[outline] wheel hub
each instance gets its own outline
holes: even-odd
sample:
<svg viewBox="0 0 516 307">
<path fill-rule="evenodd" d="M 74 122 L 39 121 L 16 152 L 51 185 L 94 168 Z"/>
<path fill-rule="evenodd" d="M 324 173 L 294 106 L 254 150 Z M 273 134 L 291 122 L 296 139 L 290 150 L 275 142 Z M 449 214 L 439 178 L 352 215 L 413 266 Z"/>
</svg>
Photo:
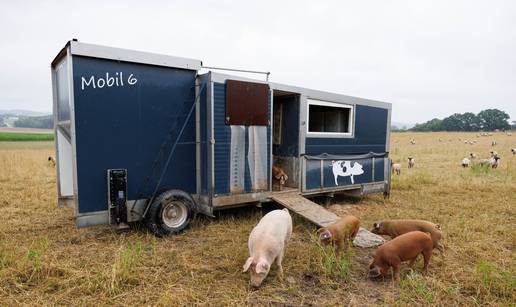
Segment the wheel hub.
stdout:
<svg viewBox="0 0 516 307">
<path fill-rule="evenodd" d="M 176 228 L 181 226 L 187 219 L 188 211 L 186 206 L 183 202 L 179 201 L 174 201 L 163 204 L 162 215 L 162 220 L 165 225 L 171 228 Z"/>
</svg>

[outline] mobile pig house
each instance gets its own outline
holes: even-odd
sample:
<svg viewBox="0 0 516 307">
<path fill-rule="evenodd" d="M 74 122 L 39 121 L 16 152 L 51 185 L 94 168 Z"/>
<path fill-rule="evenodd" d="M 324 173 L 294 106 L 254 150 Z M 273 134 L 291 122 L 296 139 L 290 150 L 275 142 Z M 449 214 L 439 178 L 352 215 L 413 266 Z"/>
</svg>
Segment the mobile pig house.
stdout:
<svg viewBox="0 0 516 307">
<path fill-rule="evenodd" d="M 303 197 L 346 192 L 356 194 L 379 192 L 388 193 L 390 188 L 389 137 L 391 104 L 309 89 L 209 72 L 200 75 L 201 61 L 87 44 L 70 40 L 51 64 L 53 89 L 58 191 L 58 203 L 62 206 L 74 206 L 77 227 L 109 223 L 118 226 L 142 220 L 158 235 L 180 231 L 186 227 L 195 213 L 212 214 L 214 210 L 269 201 L 273 200 L 297 212 L 320 226 L 335 220 L 336 216 Z M 288 175 L 286 186 L 280 191 L 273 190 L 272 165 L 280 166 Z"/>
</svg>

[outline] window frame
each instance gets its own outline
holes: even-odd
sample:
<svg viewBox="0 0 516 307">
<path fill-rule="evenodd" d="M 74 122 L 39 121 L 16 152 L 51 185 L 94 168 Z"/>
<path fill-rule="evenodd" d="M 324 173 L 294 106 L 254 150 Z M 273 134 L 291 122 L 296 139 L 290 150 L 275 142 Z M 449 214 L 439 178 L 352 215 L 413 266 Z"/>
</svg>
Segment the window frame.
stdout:
<svg viewBox="0 0 516 307">
<path fill-rule="evenodd" d="M 355 115 L 356 105 L 352 104 L 340 103 L 311 98 L 307 98 L 306 111 L 306 137 L 336 138 L 353 138 L 355 129 Z M 349 123 L 348 121 L 349 132 L 315 132 L 309 130 L 310 122 L 310 105 L 324 106 L 340 108 L 345 109 L 349 109 Z"/>
</svg>

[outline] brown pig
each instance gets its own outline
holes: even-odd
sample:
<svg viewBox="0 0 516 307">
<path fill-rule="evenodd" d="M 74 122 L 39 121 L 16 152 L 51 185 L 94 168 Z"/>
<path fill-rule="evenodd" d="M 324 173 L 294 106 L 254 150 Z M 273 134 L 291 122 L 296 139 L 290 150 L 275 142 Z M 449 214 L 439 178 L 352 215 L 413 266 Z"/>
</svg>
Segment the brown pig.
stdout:
<svg viewBox="0 0 516 307">
<path fill-rule="evenodd" d="M 352 215 L 348 215 L 343 217 L 336 222 L 326 227 L 322 227 L 316 232 L 319 236 L 320 243 L 323 245 L 334 244 L 336 248 L 338 254 L 342 249 L 346 247 L 349 241 L 353 240 L 358 232 L 360 223 L 359 219 Z"/>
<path fill-rule="evenodd" d="M 433 245 L 432 239 L 429 233 L 425 233 L 420 231 L 412 231 L 398 236 L 392 240 L 387 242 L 379 247 L 373 254 L 373 260 L 369 267 L 368 278 L 375 278 L 380 276 L 385 277 L 392 266 L 393 272 L 394 280 L 398 282 L 400 281 L 400 266 L 403 261 L 410 260 L 410 266 L 413 265 L 419 254 L 423 254 L 424 262 L 423 272 L 426 273 L 428 268 L 429 262 L 432 255 Z"/>
<path fill-rule="evenodd" d="M 393 238 L 411 231 L 418 231 L 427 232 L 431 235 L 433 243 L 433 247 L 438 249 L 439 251 L 443 252 L 444 250 L 443 246 L 438 242 L 442 237 L 441 229 L 440 225 L 428 221 L 420 220 L 398 219 L 400 220 L 387 220 L 374 223 L 371 232 L 380 235 L 387 235 Z"/>
</svg>

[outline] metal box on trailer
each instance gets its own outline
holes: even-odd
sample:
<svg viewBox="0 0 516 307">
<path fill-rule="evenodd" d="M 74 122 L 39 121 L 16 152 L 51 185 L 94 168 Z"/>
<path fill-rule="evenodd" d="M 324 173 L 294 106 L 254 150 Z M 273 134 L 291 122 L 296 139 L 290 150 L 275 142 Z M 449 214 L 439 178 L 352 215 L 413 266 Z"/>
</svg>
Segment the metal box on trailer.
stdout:
<svg viewBox="0 0 516 307">
<path fill-rule="evenodd" d="M 388 193 L 390 188 L 389 135 L 391 104 L 265 81 L 254 80 L 209 71 L 201 74 L 202 61 L 100 46 L 71 41 L 59 53 L 52 63 L 57 172 L 59 206 L 74 206 L 77 227 L 108 223 L 120 226 L 143 219 L 155 234 L 166 234 L 184 229 L 195 213 L 212 215 L 213 210 L 268 201 L 281 193 L 291 192 L 307 196 L 348 192 L 358 194 L 377 192 Z M 277 192 L 272 171 L 274 166 L 281 168 L 288 177 L 282 190 Z"/>
</svg>

